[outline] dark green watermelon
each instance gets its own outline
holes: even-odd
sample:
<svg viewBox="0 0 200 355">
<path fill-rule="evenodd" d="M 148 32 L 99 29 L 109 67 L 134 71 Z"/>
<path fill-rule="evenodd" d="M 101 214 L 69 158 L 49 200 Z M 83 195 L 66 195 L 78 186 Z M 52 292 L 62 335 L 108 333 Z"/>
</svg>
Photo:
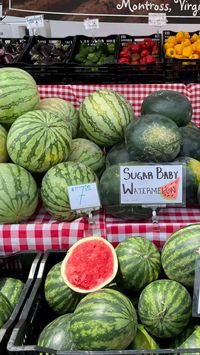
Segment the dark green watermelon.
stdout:
<svg viewBox="0 0 200 355">
<path fill-rule="evenodd" d="M 126 142 L 121 142 L 116 144 L 109 150 L 109 151 L 106 156 L 106 168 L 107 168 L 112 165 L 127 162 L 134 160 L 132 159 L 131 159 L 129 154 L 126 148 L 125 143 Z"/>
<path fill-rule="evenodd" d="M 183 127 L 179 128 L 182 137 L 182 141 L 180 150 L 178 155 L 181 156 L 187 156 L 196 159 L 200 161 L 200 130 L 191 126 L 186 126 L 188 127 Z"/>
</svg>

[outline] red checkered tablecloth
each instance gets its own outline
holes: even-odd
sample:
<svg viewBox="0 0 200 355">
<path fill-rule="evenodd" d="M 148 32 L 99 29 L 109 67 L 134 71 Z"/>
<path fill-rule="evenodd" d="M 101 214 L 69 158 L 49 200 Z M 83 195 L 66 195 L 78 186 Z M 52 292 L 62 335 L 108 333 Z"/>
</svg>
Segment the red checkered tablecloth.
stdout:
<svg viewBox="0 0 200 355">
<path fill-rule="evenodd" d="M 66 222 L 59 222 L 52 219 L 50 215 L 46 213 L 41 206 L 32 218 L 26 223 L 7 225 L 0 225 L 0 253 L 11 252 L 32 249 L 45 250 L 50 248 L 59 249 L 66 249 L 79 239 L 84 237 L 85 233 L 90 229 L 87 218 L 80 218 L 70 223 Z M 152 223 L 151 221 L 132 223 L 128 221 L 117 220 L 109 216 L 105 216 L 103 211 L 94 213 L 95 229 L 95 233 L 101 231 L 101 235 L 106 238 L 115 245 L 122 240 L 132 235 L 140 235 L 153 241 L 158 247 L 162 247 L 165 241 L 171 233 L 180 228 L 189 224 L 200 222 L 200 208 L 167 208 L 159 211 L 158 216 L 158 223 Z M 39 85 L 39 91 L 41 98 L 50 97 L 58 97 L 70 101 L 78 108 L 81 102 L 89 93 L 101 88 L 106 88 L 114 90 L 124 95 L 132 105 L 136 116 L 140 116 L 140 110 L 141 104 L 144 98 L 155 90 L 168 89 L 179 91 L 189 98 L 193 107 L 193 121 L 200 126 L 200 84 L 191 84 L 187 85 L 181 84 L 133 84 L 123 85 L 55 85 L 51 86 L 43 85 Z"/>
</svg>

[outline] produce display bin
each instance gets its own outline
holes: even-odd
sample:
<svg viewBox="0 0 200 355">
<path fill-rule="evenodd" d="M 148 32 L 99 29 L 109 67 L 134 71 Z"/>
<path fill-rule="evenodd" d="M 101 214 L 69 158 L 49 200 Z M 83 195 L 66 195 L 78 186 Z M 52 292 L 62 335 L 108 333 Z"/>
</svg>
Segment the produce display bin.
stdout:
<svg viewBox="0 0 200 355">
<path fill-rule="evenodd" d="M 161 49 L 162 43 L 161 34 L 156 33 L 148 36 L 132 36 L 125 34 L 119 35 L 119 43 L 117 57 L 117 63 L 120 57 L 120 52 L 126 44 L 131 42 L 134 43 L 138 43 L 142 42 L 146 38 L 150 38 L 157 43 L 159 52 L 156 56 L 156 62 L 151 64 L 126 64 L 118 63 L 116 67 L 117 75 L 117 83 L 124 83 L 124 84 L 128 83 L 132 84 L 137 83 L 164 83 L 165 76 L 164 73 L 164 64 L 162 61 L 162 47 Z"/>
<path fill-rule="evenodd" d="M 74 36 L 70 36 L 62 38 L 47 38 L 40 36 L 33 36 L 30 40 L 24 52 L 19 61 L 20 67 L 25 70 L 31 74 L 38 84 L 65 84 L 68 80 L 68 67 L 66 64 L 68 61 L 71 53 Z M 61 48 L 67 47 L 67 51 L 61 50 L 60 53 L 60 48 L 56 48 L 60 44 Z M 40 59 L 37 60 L 38 52 Z M 63 55 L 63 58 L 59 56 L 59 54 Z M 48 51 L 49 47 L 53 50 Z M 36 58 L 34 60 L 31 58 Z"/>
<path fill-rule="evenodd" d="M 75 37 L 71 54 L 68 65 L 69 69 L 69 83 L 79 84 L 82 83 L 86 84 L 99 83 L 103 84 L 110 83 L 116 83 L 116 59 L 119 39 L 117 35 L 110 35 L 106 37 L 89 37 L 82 35 L 80 35 Z M 94 47 L 98 43 L 105 44 L 107 45 L 114 44 L 115 48 L 115 51 L 113 55 L 113 62 L 105 64 L 89 64 L 79 63 L 75 62 L 75 57 L 78 52 L 81 45 L 84 44 Z"/>
<path fill-rule="evenodd" d="M 43 258 L 41 262 L 37 278 L 29 298 L 24 307 L 19 320 L 12 332 L 8 345 L 9 354 L 16 355 L 43 355 L 50 354 L 48 355 L 87 354 L 105 354 L 109 355 L 114 354 L 122 355 L 129 354 L 133 355 L 162 354 L 178 354 L 186 353 L 198 354 L 200 353 L 200 349 L 172 349 L 146 350 L 127 350 L 119 351 L 115 350 L 105 351 L 79 351 L 75 350 L 61 351 L 56 351 L 52 349 L 35 346 L 38 337 L 43 327 L 56 318 L 55 314 L 50 310 L 44 298 L 44 284 L 46 276 L 51 267 L 62 260 L 67 252 L 63 250 L 55 251 L 57 250 L 49 250 L 44 253 Z"/>
<path fill-rule="evenodd" d="M 33 285 L 36 274 L 38 270 L 40 260 L 42 256 L 42 252 L 32 251 L 28 251 L 26 252 L 19 252 L 12 254 L 6 254 L 0 256 L 0 277 L 10 277 L 17 278 L 24 282 L 25 284 L 23 289 L 18 303 L 14 309 L 9 319 L 0 330 L 0 355 L 6 355 L 7 353 L 6 348 L 8 340 L 15 325 L 18 319 L 20 313 L 29 295 Z"/>
<path fill-rule="evenodd" d="M 24 52 L 29 44 L 30 40 L 31 39 L 27 36 L 22 37 L 24 38 L 0 38 L 0 67 L 9 66 L 14 64 L 20 62 Z"/>
<path fill-rule="evenodd" d="M 163 52 L 164 64 L 165 82 L 175 82 L 179 83 L 180 82 L 188 84 L 194 82 L 199 83 L 200 81 L 200 59 L 191 59 L 187 58 L 183 59 L 170 58 L 166 56 L 164 48 L 164 44 L 168 37 L 171 36 L 175 36 L 177 32 L 171 31 L 165 30 L 167 31 L 163 31 Z M 191 36 L 195 34 L 200 35 L 200 31 L 196 31 L 194 32 L 189 32 L 190 37 Z"/>
</svg>

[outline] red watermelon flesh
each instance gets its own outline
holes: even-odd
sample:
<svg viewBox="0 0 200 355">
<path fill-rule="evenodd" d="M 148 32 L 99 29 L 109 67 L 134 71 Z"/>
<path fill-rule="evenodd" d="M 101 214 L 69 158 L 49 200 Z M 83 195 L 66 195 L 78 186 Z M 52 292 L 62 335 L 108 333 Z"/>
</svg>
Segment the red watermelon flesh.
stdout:
<svg viewBox="0 0 200 355">
<path fill-rule="evenodd" d="M 80 240 L 73 245 L 69 250 L 61 265 L 61 272 L 65 283 L 73 290 L 80 293 L 87 293 L 91 292 L 96 291 L 110 283 L 116 275 L 118 267 L 118 262 L 115 250 L 111 243 L 101 237 L 87 237 Z"/>
<path fill-rule="evenodd" d="M 160 188 L 160 195 L 166 199 L 171 199 L 173 200 L 177 198 L 178 191 L 179 185 L 179 177 L 177 178 L 171 182 L 164 185 Z"/>
</svg>

